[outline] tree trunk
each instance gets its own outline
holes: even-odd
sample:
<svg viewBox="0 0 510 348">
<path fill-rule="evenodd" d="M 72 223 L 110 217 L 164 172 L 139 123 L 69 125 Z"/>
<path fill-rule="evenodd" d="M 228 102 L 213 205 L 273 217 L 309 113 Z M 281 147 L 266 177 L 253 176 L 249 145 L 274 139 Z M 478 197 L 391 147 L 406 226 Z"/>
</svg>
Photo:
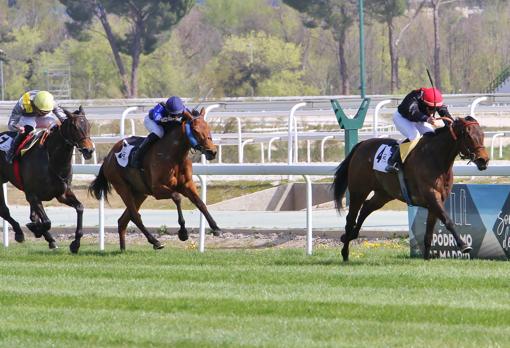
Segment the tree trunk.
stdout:
<svg viewBox="0 0 510 348">
<path fill-rule="evenodd" d="M 96 15 L 99 19 L 104 29 L 112 51 L 121 79 L 122 84 L 121 89 L 123 95 L 127 97 L 131 97 L 129 85 L 127 76 L 126 71 L 124 65 L 120 56 L 120 52 L 116 42 L 110 25 L 105 11 L 100 1 L 96 1 Z"/>
<path fill-rule="evenodd" d="M 390 18 L 387 22 L 388 28 L 389 52 L 390 57 L 391 73 L 390 90 L 390 94 L 393 94 L 397 87 L 398 83 L 398 58 L 395 45 L 393 38 L 394 33 L 394 29 L 393 20 Z"/>
<path fill-rule="evenodd" d="M 141 49 L 141 35 L 143 28 L 143 22 L 141 18 L 136 20 L 135 25 L 134 33 L 135 35 L 134 39 L 134 43 L 131 54 L 132 58 L 131 74 L 130 87 L 130 91 L 131 97 L 138 97 L 138 84 L 137 77 L 138 69 L 140 61 Z"/>
<path fill-rule="evenodd" d="M 349 95 L 349 85 L 347 67 L 345 56 L 345 51 L 344 47 L 345 41 L 345 30 L 340 33 L 338 44 L 339 67 L 341 80 L 341 95 Z"/>
<path fill-rule="evenodd" d="M 439 26 L 439 6 L 442 0 L 432 0 L 433 14 L 434 39 L 434 77 L 435 81 L 434 82 L 437 88 L 441 89 L 440 63 L 440 49 Z"/>
</svg>

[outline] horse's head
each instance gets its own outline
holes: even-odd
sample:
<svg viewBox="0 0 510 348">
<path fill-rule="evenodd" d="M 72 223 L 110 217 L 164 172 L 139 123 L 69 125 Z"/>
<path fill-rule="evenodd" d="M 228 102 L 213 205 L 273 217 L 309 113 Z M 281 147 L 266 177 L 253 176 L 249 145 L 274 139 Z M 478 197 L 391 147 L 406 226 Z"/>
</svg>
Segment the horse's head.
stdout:
<svg viewBox="0 0 510 348">
<path fill-rule="evenodd" d="M 60 118 L 61 123 L 60 132 L 67 143 L 77 148 L 83 155 L 85 159 L 90 159 L 94 151 L 94 145 L 90 138 L 90 125 L 86 117 L 82 106 L 78 107 L 80 108 L 72 113 L 65 109 L 63 110 L 67 118 Z"/>
<path fill-rule="evenodd" d="M 489 156 L 484 146 L 484 134 L 478 122 L 472 116 L 466 116 L 468 117 L 456 119 L 451 126 L 454 136 L 457 137 L 460 147 L 459 152 L 462 159 L 468 159 L 476 164 L 477 168 L 480 170 L 486 170 L 489 160 Z"/>
<path fill-rule="evenodd" d="M 186 120 L 186 129 L 187 135 L 192 147 L 197 150 L 201 152 L 205 155 L 208 160 L 211 160 L 215 158 L 217 151 L 216 145 L 212 142 L 211 132 L 210 128 L 204 117 L 206 109 L 202 108 L 199 114 L 194 116 L 188 112 L 184 112 L 184 116 Z"/>
</svg>

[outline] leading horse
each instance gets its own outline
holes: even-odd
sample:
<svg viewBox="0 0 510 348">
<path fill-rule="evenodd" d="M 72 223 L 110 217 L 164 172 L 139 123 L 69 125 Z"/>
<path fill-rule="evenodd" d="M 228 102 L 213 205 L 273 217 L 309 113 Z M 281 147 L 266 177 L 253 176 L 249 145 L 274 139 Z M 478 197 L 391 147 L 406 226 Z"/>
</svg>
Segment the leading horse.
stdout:
<svg viewBox="0 0 510 348">
<path fill-rule="evenodd" d="M 444 203 L 452 188 L 453 180 L 453 164 L 457 155 L 474 162 L 479 170 L 486 170 L 489 159 L 488 154 L 483 144 L 484 134 L 479 124 L 473 117 L 452 119 L 442 118 L 446 123 L 446 127 L 439 128 L 433 133 L 426 133 L 406 159 L 403 168 L 412 204 L 428 209 L 424 242 L 424 259 L 429 259 L 433 230 L 438 218 L 452 234 L 458 246 L 463 253 L 471 252 L 471 247 L 462 241 L 454 228 L 454 224 L 444 208 Z M 344 261 L 348 261 L 349 253 L 349 242 L 357 238 L 361 227 L 367 216 L 388 202 L 395 199 L 405 202 L 400 187 L 397 175 L 373 170 L 373 164 L 376 153 L 382 144 L 392 146 L 396 140 L 375 138 L 358 143 L 336 170 L 333 186 L 336 205 L 339 210 L 342 198 L 348 188 L 350 195 L 349 211 L 346 220 L 345 233 L 340 238 L 344 244 L 341 252 Z M 372 191 L 373 195 L 369 200 L 365 200 Z"/>
<path fill-rule="evenodd" d="M 184 122 L 176 122 L 165 130 L 165 135 L 150 148 L 143 159 L 143 169 L 139 170 L 132 167 L 119 165 L 116 156 L 125 144 L 123 139 L 114 145 L 105 159 L 96 178 L 89 187 L 89 192 L 97 199 L 106 198 L 112 186 L 124 202 L 126 209 L 118 220 L 118 231 L 121 251 L 125 251 L 125 243 L 126 229 L 130 220 L 140 229 L 154 249 L 160 249 L 164 247 L 147 229 L 143 223 L 139 211 L 141 205 L 150 194 L 157 199 L 172 199 L 176 205 L 178 213 L 178 220 L 180 227 L 178 234 L 180 240 L 184 241 L 188 239 L 188 232 L 186 228 L 181 208 L 181 194 L 188 198 L 204 215 L 212 230 L 213 235 L 219 236 L 222 232 L 208 211 L 206 206 L 199 196 L 197 188 L 192 179 L 192 162 L 188 155 L 192 148 L 203 153 L 208 160 L 214 159 L 217 152 L 216 147 L 212 141 L 210 129 L 204 118 L 205 111 L 203 107 L 199 114 L 194 116 L 188 112 L 184 112 Z M 127 142 L 140 142 L 141 137 L 130 137 Z"/>
<path fill-rule="evenodd" d="M 71 189 L 72 171 L 71 162 L 75 146 L 86 159 L 90 159 L 94 150 L 94 145 L 90 138 L 90 125 L 81 106 L 72 113 L 64 109 L 65 118 L 59 116 L 60 124 L 46 130 L 45 141 L 38 141 L 20 160 L 16 159 L 12 165 L 7 163 L 4 156 L 0 156 L 0 178 L 2 183 L 11 182 L 14 186 L 23 191 L 30 206 L 30 222 L 27 226 L 38 238 L 43 236 L 48 243 L 50 249 L 57 248 L 56 243 L 49 231 L 51 227 L 51 222 L 45 212 L 42 201 L 48 201 L 55 198 L 60 202 L 74 208 L 77 213 L 77 225 L 75 233 L 75 239 L 70 246 L 70 250 L 74 253 L 78 252 L 82 235 L 82 226 L 83 206 Z M 0 217 L 9 222 L 15 233 L 15 241 L 24 242 L 24 235 L 18 222 L 13 219 L 6 204 L 3 190 L 0 190 Z M 3 140 L 8 139 L 6 132 L 0 135 Z"/>
</svg>

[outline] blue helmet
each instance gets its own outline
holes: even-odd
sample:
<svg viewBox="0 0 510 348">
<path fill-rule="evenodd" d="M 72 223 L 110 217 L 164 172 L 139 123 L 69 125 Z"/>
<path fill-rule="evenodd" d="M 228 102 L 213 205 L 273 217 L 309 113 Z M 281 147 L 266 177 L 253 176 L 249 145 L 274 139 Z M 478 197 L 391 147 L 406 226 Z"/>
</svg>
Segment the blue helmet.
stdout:
<svg viewBox="0 0 510 348">
<path fill-rule="evenodd" d="M 170 114 L 174 115 L 181 114 L 184 110 L 185 109 L 182 99 L 177 96 L 172 96 L 166 101 L 165 105 L 166 109 Z"/>
</svg>

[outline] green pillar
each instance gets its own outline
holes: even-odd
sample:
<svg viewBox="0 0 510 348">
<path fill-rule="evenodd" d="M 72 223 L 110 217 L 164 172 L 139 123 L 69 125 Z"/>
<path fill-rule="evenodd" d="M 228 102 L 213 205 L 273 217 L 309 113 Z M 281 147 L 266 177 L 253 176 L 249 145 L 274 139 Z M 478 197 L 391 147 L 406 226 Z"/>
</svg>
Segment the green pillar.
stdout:
<svg viewBox="0 0 510 348">
<path fill-rule="evenodd" d="M 359 55 L 360 65 L 360 90 L 361 98 L 365 98 L 366 94 L 365 93 L 365 61 L 364 38 L 364 9 L 363 0 L 358 0 L 359 22 L 359 39 L 360 51 Z"/>
<path fill-rule="evenodd" d="M 370 102 L 370 98 L 364 98 L 355 116 L 352 118 L 347 117 L 343 111 L 337 99 L 332 99 L 331 101 L 332 107 L 336 115 L 337 121 L 340 126 L 345 132 L 345 156 L 347 156 L 355 145 L 358 143 L 358 130 L 362 128 Z"/>
</svg>

